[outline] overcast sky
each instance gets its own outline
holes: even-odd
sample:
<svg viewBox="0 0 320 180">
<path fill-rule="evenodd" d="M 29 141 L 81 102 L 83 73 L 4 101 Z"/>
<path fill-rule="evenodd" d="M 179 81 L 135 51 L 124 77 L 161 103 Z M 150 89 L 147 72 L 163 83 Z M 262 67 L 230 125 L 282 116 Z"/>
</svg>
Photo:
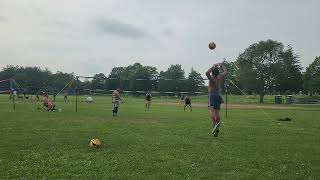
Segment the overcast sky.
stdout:
<svg viewBox="0 0 320 180">
<path fill-rule="evenodd" d="M 239 54 L 251 44 L 263 40 L 271 39 L 283 42 L 285 46 L 291 44 L 295 52 L 301 56 L 301 62 L 304 67 L 311 63 L 315 57 L 320 55 L 320 25 L 319 0 L 217 0 L 98 0 L 10 0 L 0 0 L 0 68 L 10 64 L 17 65 L 46 67 L 53 71 L 74 72 L 79 75 L 93 75 L 101 72 L 108 74 L 113 66 L 126 66 L 135 62 L 155 66 L 160 70 L 166 70 L 170 64 L 181 64 L 188 74 L 192 67 L 203 74 L 209 66 L 220 61 L 224 58 L 233 62 Z M 217 43 L 217 49 L 213 51 L 208 50 L 208 44 L 211 40 Z"/>
</svg>

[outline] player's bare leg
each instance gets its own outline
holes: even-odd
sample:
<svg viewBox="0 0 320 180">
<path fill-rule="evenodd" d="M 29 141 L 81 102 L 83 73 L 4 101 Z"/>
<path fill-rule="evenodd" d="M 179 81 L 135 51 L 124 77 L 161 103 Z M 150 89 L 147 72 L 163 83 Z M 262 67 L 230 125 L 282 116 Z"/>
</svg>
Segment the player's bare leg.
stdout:
<svg viewBox="0 0 320 180">
<path fill-rule="evenodd" d="M 220 125 L 220 121 L 219 110 L 218 109 L 214 109 L 214 120 L 215 124 L 213 129 L 214 133 L 213 133 L 215 137 L 218 137 L 219 129 Z"/>
<path fill-rule="evenodd" d="M 209 111 L 210 119 L 212 122 L 212 126 L 213 130 L 212 128 L 212 134 L 214 134 L 215 130 L 214 126 L 215 128 L 215 111 L 213 107 L 209 107 Z"/>
</svg>

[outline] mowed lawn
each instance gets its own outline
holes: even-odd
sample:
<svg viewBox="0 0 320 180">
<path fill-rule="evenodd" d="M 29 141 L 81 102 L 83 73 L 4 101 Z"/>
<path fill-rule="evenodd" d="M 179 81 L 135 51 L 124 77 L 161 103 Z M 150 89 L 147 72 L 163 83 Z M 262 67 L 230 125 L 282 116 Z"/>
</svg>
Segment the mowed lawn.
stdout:
<svg viewBox="0 0 320 180">
<path fill-rule="evenodd" d="M 79 103 L 79 113 L 75 112 L 74 97 L 69 97 L 69 103 L 62 102 L 62 97 L 58 97 L 57 106 L 62 108 L 62 112 L 39 112 L 36 107 L 41 107 L 41 103 L 17 101 L 15 112 L 6 95 L 1 95 L 0 103 L 0 179 L 137 179 L 320 179 L 320 106 L 289 106 L 289 109 L 270 109 L 248 108 L 230 109 L 226 119 L 222 108 L 222 127 L 218 138 L 211 136 L 211 127 L 207 107 L 194 107 L 193 112 L 185 111 L 177 105 L 162 103 L 166 100 L 154 100 L 151 111 L 145 112 L 143 100 L 130 98 L 120 106 L 120 115 L 116 117 L 111 117 L 111 108 L 110 97 L 99 97 L 94 104 Z M 88 148 L 90 138 L 99 138 L 102 142 L 102 147 L 98 149 Z M 276 117 L 288 117 L 294 118 L 291 122 L 277 122 Z"/>
</svg>

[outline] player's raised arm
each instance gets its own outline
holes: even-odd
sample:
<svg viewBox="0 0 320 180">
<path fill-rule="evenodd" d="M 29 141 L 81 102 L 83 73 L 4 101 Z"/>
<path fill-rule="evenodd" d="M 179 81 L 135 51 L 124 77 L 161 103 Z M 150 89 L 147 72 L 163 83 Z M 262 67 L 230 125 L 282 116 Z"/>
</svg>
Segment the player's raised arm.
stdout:
<svg viewBox="0 0 320 180">
<path fill-rule="evenodd" d="M 220 65 L 223 71 L 221 74 L 222 77 L 224 78 L 228 73 L 227 69 L 223 63 L 220 63 Z"/>
<path fill-rule="evenodd" d="M 206 75 L 209 81 L 212 80 L 212 76 L 210 74 L 215 67 L 217 65 L 213 65 L 212 67 L 207 70 Z"/>
</svg>

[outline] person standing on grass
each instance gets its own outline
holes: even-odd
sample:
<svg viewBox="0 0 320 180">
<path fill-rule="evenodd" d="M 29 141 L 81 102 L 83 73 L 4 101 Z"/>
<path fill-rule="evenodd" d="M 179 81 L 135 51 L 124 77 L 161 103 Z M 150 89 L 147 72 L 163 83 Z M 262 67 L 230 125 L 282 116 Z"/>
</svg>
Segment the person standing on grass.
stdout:
<svg viewBox="0 0 320 180">
<path fill-rule="evenodd" d="M 64 95 L 64 100 L 66 103 L 68 99 L 67 94 L 66 92 Z"/>
<path fill-rule="evenodd" d="M 120 100 L 123 104 L 123 102 L 120 96 L 120 90 L 118 87 L 117 89 L 113 91 L 112 96 L 113 111 L 112 109 L 113 116 L 117 116 Z"/>
<path fill-rule="evenodd" d="M 184 105 L 185 97 L 183 94 L 180 98 L 180 106 L 183 105 Z"/>
<path fill-rule="evenodd" d="M 184 100 L 184 113 L 187 106 L 189 106 L 191 110 L 192 113 L 191 99 L 191 97 L 190 96 L 186 96 Z"/>
<path fill-rule="evenodd" d="M 53 100 L 55 103 L 57 93 L 54 91 L 53 96 Z"/>
<path fill-rule="evenodd" d="M 145 111 L 150 109 L 150 106 L 152 97 L 150 92 L 147 92 L 145 98 Z"/>
<path fill-rule="evenodd" d="M 39 94 L 39 92 L 37 90 L 36 97 L 37 101 L 40 101 Z"/>
<path fill-rule="evenodd" d="M 222 102 L 222 98 L 220 94 L 220 85 L 221 81 L 225 78 L 228 73 L 227 69 L 226 68 L 222 63 L 217 63 L 219 64 L 214 64 L 206 73 L 207 79 L 208 77 L 209 83 L 208 89 L 209 97 L 208 106 L 213 129 L 212 130 L 212 135 L 213 133 L 216 138 L 218 136 L 220 124 L 220 117 L 219 113 L 220 109 L 220 106 Z M 220 74 L 219 69 L 223 68 L 221 73 Z"/>
</svg>

